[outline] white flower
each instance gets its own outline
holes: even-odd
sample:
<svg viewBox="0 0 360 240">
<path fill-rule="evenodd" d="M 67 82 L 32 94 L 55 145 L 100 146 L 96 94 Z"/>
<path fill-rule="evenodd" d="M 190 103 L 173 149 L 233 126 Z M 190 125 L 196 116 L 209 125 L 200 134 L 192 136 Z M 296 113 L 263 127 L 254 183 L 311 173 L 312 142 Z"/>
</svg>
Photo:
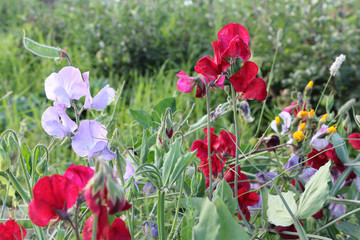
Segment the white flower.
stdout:
<svg viewBox="0 0 360 240">
<path fill-rule="evenodd" d="M 331 66 L 329 70 L 330 70 L 330 74 L 333 76 L 335 76 L 343 62 L 345 61 L 346 57 L 345 55 L 341 54 L 341 55 L 337 57 L 335 61 Z"/>
</svg>

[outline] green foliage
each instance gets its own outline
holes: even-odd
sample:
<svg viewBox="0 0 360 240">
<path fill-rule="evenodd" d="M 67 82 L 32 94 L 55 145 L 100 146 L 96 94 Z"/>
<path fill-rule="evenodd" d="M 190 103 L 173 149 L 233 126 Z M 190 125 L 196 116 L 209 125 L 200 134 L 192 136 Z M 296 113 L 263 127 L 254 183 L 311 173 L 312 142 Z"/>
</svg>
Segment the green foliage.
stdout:
<svg viewBox="0 0 360 240">
<path fill-rule="evenodd" d="M 269 222 L 273 223 L 274 225 L 281 226 L 289 226 L 294 223 L 294 222 L 291 216 L 287 210 L 284 204 L 281 200 L 280 196 L 276 195 L 273 195 L 269 194 L 268 197 L 268 206 L 272 206 L 267 209 L 267 215 L 269 219 Z M 282 195 L 289 207 L 293 214 L 295 214 L 296 213 L 298 208 L 294 198 L 295 194 L 295 193 L 289 191 L 289 192 L 282 193 Z"/>
<path fill-rule="evenodd" d="M 213 193 L 213 196 L 214 198 L 219 197 L 226 205 L 230 213 L 234 214 L 236 210 L 237 204 L 237 203 L 233 195 L 233 192 L 229 184 L 223 179 L 216 187 L 216 188 Z"/>
<path fill-rule="evenodd" d="M 194 228 L 193 233 L 193 240 L 203 239 L 216 240 L 237 239 L 242 240 L 250 239 L 244 229 L 240 226 L 237 223 L 230 213 L 227 207 L 220 197 L 214 197 L 213 202 L 210 202 L 206 197 L 203 201 L 203 205 L 200 213 L 199 222 Z"/>
</svg>

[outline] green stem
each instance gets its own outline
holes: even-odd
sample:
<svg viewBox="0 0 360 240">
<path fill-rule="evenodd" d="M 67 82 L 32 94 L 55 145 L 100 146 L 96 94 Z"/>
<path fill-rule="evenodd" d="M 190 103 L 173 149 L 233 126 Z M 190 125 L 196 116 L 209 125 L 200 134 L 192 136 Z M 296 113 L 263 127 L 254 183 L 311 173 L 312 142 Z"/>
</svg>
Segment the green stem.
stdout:
<svg viewBox="0 0 360 240">
<path fill-rule="evenodd" d="M 98 217 L 95 213 L 93 216 L 93 221 L 92 236 L 92 240 L 96 240 L 97 231 L 97 227 Z"/>
<path fill-rule="evenodd" d="M 206 95 L 207 113 L 207 139 L 208 151 L 209 169 L 209 189 L 210 187 L 209 196 L 210 202 L 212 199 L 212 172 L 211 153 L 211 140 L 210 121 L 210 97 L 209 84 L 206 80 L 205 82 L 206 90 Z"/>
<path fill-rule="evenodd" d="M 159 190 L 158 191 L 158 203 L 157 210 L 158 220 L 157 218 L 159 236 L 159 240 L 166 240 L 165 233 L 165 225 L 164 206 L 165 196 L 164 198 L 164 193 Z"/>
<path fill-rule="evenodd" d="M 319 100 L 315 109 L 315 113 L 316 113 L 320 103 L 325 92 L 328 86 L 328 84 L 329 84 L 332 77 L 332 76 L 331 74 L 326 84 L 324 89 L 323 90 Z"/>
<path fill-rule="evenodd" d="M 328 203 L 336 203 L 340 204 L 351 205 L 360 206 L 360 201 L 354 200 L 345 199 L 341 199 L 333 197 L 329 197 L 327 200 Z"/>
<path fill-rule="evenodd" d="M 7 171 L 7 174 L 8 178 L 12 184 L 13 186 L 20 195 L 24 201 L 28 204 L 30 203 L 30 199 L 28 195 L 23 189 L 22 187 L 13 174 L 9 171 Z"/>
<path fill-rule="evenodd" d="M 3 216 L 6 206 L 8 195 L 10 187 L 10 181 L 8 181 L 6 193 L 5 198 L 3 202 L 3 206 L 1 211 L 0 218 L 1 220 L 3 217 Z"/>
<path fill-rule="evenodd" d="M 267 86 L 267 92 L 269 92 L 273 77 L 273 73 L 275 62 L 280 44 L 277 44 L 276 49 L 273 60 L 270 73 L 269 80 Z M 266 104 L 266 98 L 263 103 L 259 120 L 257 128 L 255 135 L 255 136 L 259 133 L 260 129 L 261 121 L 262 123 L 262 118 Z"/>
<path fill-rule="evenodd" d="M 330 226 L 343 219 L 355 213 L 360 211 L 360 208 L 356 208 L 358 209 L 354 209 L 354 210 L 347 213 L 338 218 L 337 218 L 323 226 L 318 229 L 314 234 L 316 234 L 320 232 L 324 229 L 325 229 Z"/>
<path fill-rule="evenodd" d="M 174 234 L 175 229 L 177 221 L 177 219 L 180 207 L 181 199 L 183 188 L 184 183 L 185 179 L 185 172 L 184 170 L 180 184 L 180 190 L 178 198 L 176 210 L 172 226 L 168 239 L 171 239 L 173 234 Z"/>
</svg>

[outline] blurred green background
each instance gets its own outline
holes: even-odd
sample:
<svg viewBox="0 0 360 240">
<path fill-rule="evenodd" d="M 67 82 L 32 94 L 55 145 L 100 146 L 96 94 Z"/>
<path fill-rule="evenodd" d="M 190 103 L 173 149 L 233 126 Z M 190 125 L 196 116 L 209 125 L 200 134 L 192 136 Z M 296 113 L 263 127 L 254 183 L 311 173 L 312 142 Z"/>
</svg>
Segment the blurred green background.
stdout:
<svg viewBox="0 0 360 240">
<path fill-rule="evenodd" d="M 290 103 L 289 94 L 291 90 L 302 90 L 309 80 L 315 81 L 313 95 L 319 96 L 329 76 L 329 67 L 338 55 L 345 54 L 347 58 L 336 77 L 332 82 L 329 91 L 334 90 L 337 108 L 351 97 L 358 97 L 360 93 L 360 0 L 329 1 L 311 0 L 254 1 L 226 0 L 219 1 L 175 0 L 65 0 L 1 0 L 0 5 L 0 131 L 11 128 L 26 136 L 29 145 L 33 146 L 39 142 L 47 143 L 51 140 L 42 129 L 40 121 L 42 113 L 52 103 L 46 99 L 43 87 L 47 76 L 68 64 L 64 59 L 58 66 L 53 60 L 38 58 L 23 48 L 22 43 L 23 29 L 29 38 L 44 44 L 65 48 L 75 66 L 83 72 L 90 71 L 90 78 L 93 95 L 107 83 L 117 89 L 122 81 L 126 81 L 124 97 L 120 104 L 116 125 L 126 135 L 131 133 L 134 119 L 129 113 L 129 108 L 148 110 L 164 97 L 176 96 L 178 111 L 182 112 L 193 104 L 197 103 L 191 118 L 194 122 L 205 113 L 205 99 L 194 99 L 193 93 L 185 94 L 177 92 L 176 86 L 177 80 L 176 73 L 183 70 L 191 75 L 198 59 L 206 55 L 212 56 L 211 42 L 216 40 L 218 31 L 227 23 L 234 22 L 240 23 L 248 29 L 251 38 L 250 43 L 252 58 L 261 68 L 260 76 L 268 81 L 276 47 L 280 43 L 274 69 L 273 82 L 268 102 L 269 110 L 276 104 L 282 106 Z M 219 90 L 212 99 L 213 106 L 226 101 L 226 95 Z M 258 114 L 259 104 L 252 101 L 255 116 Z M 283 35 L 279 43 L 277 39 L 278 29 L 283 29 Z M 264 115 L 270 120 L 273 116 Z"/>
</svg>

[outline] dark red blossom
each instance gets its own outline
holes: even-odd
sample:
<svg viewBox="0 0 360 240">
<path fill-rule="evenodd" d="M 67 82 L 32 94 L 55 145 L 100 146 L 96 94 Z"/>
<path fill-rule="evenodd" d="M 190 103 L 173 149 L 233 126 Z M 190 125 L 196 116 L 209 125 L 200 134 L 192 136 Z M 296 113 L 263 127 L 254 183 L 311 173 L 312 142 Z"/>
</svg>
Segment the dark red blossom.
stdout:
<svg viewBox="0 0 360 240">
<path fill-rule="evenodd" d="M 81 192 L 84 189 L 88 182 L 93 176 L 94 175 L 94 171 L 92 168 L 84 166 L 76 166 L 73 164 L 72 163 L 66 171 L 65 170 L 64 176 L 71 180 L 73 182 L 77 184 Z"/>
<path fill-rule="evenodd" d="M 236 151 L 236 136 L 233 134 L 229 132 L 222 130 L 224 131 L 220 131 L 219 144 L 219 148 L 221 152 L 222 152 L 224 157 L 231 156 L 235 157 Z"/>
<path fill-rule="evenodd" d="M 245 190 L 248 191 L 250 190 L 250 184 L 249 180 L 245 174 L 241 173 L 241 169 L 242 168 L 238 167 L 237 176 L 238 186 L 237 184 L 238 189 L 240 189 L 244 187 Z M 225 180 L 228 184 L 229 182 L 230 187 L 234 190 L 235 182 L 235 178 L 236 174 L 235 173 L 235 169 L 234 165 L 230 166 L 226 171 L 224 177 Z"/>
<path fill-rule="evenodd" d="M 291 225 L 286 227 L 281 226 L 277 226 L 275 229 L 276 232 L 280 232 L 280 236 L 281 238 L 286 239 L 297 239 L 300 238 L 296 235 L 292 235 L 281 233 L 281 232 L 286 231 L 291 232 L 295 232 L 295 233 L 297 232 L 294 224 Z M 301 220 L 299 220 L 300 223 L 303 227 L 303 224 Z"/>
<path fill-rule="evenodd" d="M 131 236 L 129 231 L 126 226 L 124 221 L 120 218 L 115 218 L 111 226 L 111 228 L 108 219 L 107 209 L 103 206 L 99 214 L 97 223 L 96 236 L 96 240 L 131 240 Z M 84 226 L 83 231 L 83 240 L 92 240 L 92 233 L 94 214 L 92 216 L 88 218 Z"/>
<path fill-rule="evenodd" d="M 323 217 L 323 213 L 322 209 L 320 210 L 312 216 L 314 219 L 319 219 Z"/>
<path fill-rule="evenodd" d="M 0 240 L 21 240 L 25 239 L 27 232 L 24 227 L 17 223 L 12 219 L 10 218 L 9 220 L 3 223 L 0 223 Z"/>
<path fill-rule="evenodd" d="M 349 140 L 350 138 L 349 142 L 353 147 L 354 149 L 359 150 L 360 150 L 360 133 L 351 133 L 353 134 L 349 135 Z"/>
<path fill-rule="evenodd" d="M 44 177 L 39 180 L 35 185 L 33 189 L 33 199 L 28 207 L 28 212 L 30 220 L 36 225 L 44 227 L 53 219 L 59 218 L 63 220 L 67 220 L 69 216 L 68 217 L 67 209 L 71 208 L 75 203 L 79 193 L 79 188 L 76 183 L 61 175 L 54 175 L 50 177 Z"/>
<path fill-rule="evenodd" d="M 220 50 L 222 57 L 227 58 L 240 58 L 246 61 L 250 58 L 251 54 L 248 46 L 250 37 L 245 27 L 237 23 L 229 23 L 222 28 L 218 33 L 219 50 Z"/>
<path fill-rule="evenodd" d="M 258 71 L 258 66 L 253 62 L 247 61 L 238 72 L 231 76 L 229 80 L 237 92 L 243 92 L 243 99 L 249 99 L 251 100 L 256 99 L 260 101 L 265 100 L 267 95 L 266 84 L 264 80 L 260 78 L 256 78 Z"/>
</svg>

